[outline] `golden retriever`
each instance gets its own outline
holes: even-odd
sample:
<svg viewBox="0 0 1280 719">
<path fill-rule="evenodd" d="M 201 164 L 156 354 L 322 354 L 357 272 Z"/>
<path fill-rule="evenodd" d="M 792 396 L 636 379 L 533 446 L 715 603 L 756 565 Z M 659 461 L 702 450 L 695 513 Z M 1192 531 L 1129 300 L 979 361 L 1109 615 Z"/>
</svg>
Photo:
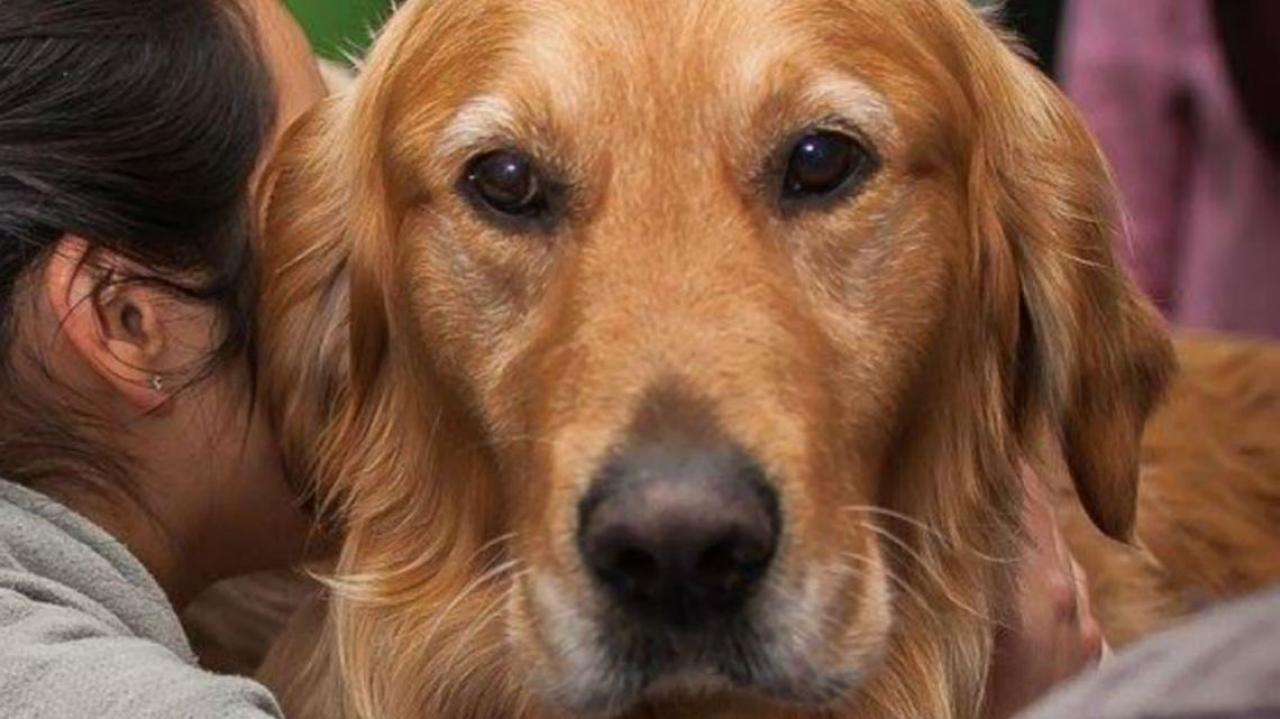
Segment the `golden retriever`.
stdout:
<svg viewBox="0 0 1280 719">
<path fill-rule="evenodd" d="M 1173 365 L 1167 337 L 1113 257 L 1113 193 L 1104 161 L 1074 110 L 962 0 L 435 0 L 405 3 L 381 36 L 353 93 L 324 105 L 295 130 L 267 178 L 263 376 L 295 471 L 306 478 L 318 517 L 342 538 L 325 601 L 303 618 L 269 672 L 290 716 L 542 719 L 552 717 L 728 717 L 973 718 L 980 714 L 995 627 L 1010 608 L 1012 566 L 1020 549 L 1018 465 L 1027 454 L 1060 454 L 1092 521 L 1121 541 L 1133 530 L 1139 433 Z"/>
<path fill-rule="evenodd" d="M 1147 426 L 1141 449 L 1141 481 L 1136 529 L 1142 550 L 1106 541 L 1080 512 L 1069 487 L 1060 488 L 1059 517 L 1066 539 L 1090 577 L 1093 605 L 1109 642 L 1118 647 L 1182 620 L 1189 612 L 1226 600 L 1238 598 L 1280 582 L 1280 408 L 1280 343 L 1201 332 L 1180 332 L 1174 340 L 1181 372 Z"/>
</svg>

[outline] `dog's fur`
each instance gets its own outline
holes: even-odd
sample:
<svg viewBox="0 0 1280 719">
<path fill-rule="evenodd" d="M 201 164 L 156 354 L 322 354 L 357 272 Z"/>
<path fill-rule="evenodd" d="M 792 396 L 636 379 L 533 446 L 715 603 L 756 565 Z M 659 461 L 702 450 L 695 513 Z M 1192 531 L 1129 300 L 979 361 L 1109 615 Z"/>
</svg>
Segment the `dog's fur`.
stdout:
<svg viewBox="0 0 1280 719">
<path fill-rule="evenodd" d="M 1019 544 L 1019 461 L 1030 452 L 1060 453 L 1090 518 L 1111 537 L 1127 541 L 1133 528 L 1139 433 L 1172 365 L 1167 339 L 1113 257 L 1113 193 L 1102 157 L 1070 105 L 961 0 L 440 0 L 406 3 L 383 33 L 354 92 L 319 109 L 295 130 L 267 177 L 263 371 L 293 470 L 307 478 L 318 515 L 343 537 L 326 600 L 303 619 L 269 671 L 290 716 L 545 718 L 598 713 L 643 717 L 978 717 L 996 622 L 1005 617 Z M 575 552 L 576 507 L 594 470 L 642 414 L 673 404 L 760 458 L 780 498 L 784 533 L 771 571 L 753 606 L 753 636 L 728 645 L 743 655 L 731 672 L 704 655 L 695 671 L 649 678 L 622 659 L 628 627 L 612 625 Z M 456 191 L 469 158 L 496 147 L 521 147 L 552 171 L 567 195 L 565 221 L 545 232 L 510 233 L 488 221 Z M 796 214 L 780 210 L 771 164 L 788 139 L 810 126 L 842 128 L 872 146 L 880 167 L 854 197 Z"/>
<path fill-rule="evenodd" d="M 1185 619 L 1194 612 L 1280 582 L 1280 536 L 1271 529 L 1280 524 L 1280 349 L 1276 342 L 1184 331 L 1174 336 L 1181 371 L 1149 423 L 1143 440 L 1137 530 L 1140 547 L 1107 540 L 1084 514 L 1069 482 L 1056 488 L 1060 523 L 1072 550 L 1087 571 L 1094 610 L 1113 649 Z M 304 576 L 271 574 L 226 581 L 199 599 L 184 616 L 184 624 L 204 666 L 218 671 L 253 675 L 288 619 L 320 587 Z M 1045 476 L 1059 479 L 1058 471 Z"/>
<path fill-rule="evenodd" d="M 1270 342 L 1186 331 L 1177 336 L 1176 345 L 1181 371 L 1158 412 L 1151 418 L 1142 444 L 1140 493 L 1136 533 L 1144 549 L 1117 545 L 1099 534 L 1078 509 L 1069 487 L 1060 487 L 1059 520 L 1072 549 L 1089 574 L 1094 605 L 1109 642 L 1121 646 L 1181 620 L 1199 608 L 1247 595 L 1280 581 L 1280 457 L 1280 345 Z"/>
</svg>

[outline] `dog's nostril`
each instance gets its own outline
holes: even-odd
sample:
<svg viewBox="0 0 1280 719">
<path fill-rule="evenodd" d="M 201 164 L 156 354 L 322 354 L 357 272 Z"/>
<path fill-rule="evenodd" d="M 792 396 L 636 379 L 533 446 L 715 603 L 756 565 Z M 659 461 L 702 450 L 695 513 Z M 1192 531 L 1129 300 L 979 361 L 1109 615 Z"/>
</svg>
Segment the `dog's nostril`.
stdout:
<svg viewBox="0 0 1280 719">
<path fill-rule="evenodd" d="M 727 575 L 736 571 L 737 564 L 742 552 L 735 550 L 734 544 L 727 539 L 724 539 L 713 544 L 703 551 L 696 568 L 700 574 L 711 576 Z"/>
<path fill-rule="evenodd" d="M 648 596 L 654 594 L 660 579 L 661 570 L 656 559 L 644 550 L 634 547 L 624 547 L 617 553 L 613 562 L 612 572 L 617 576 L 619 582 L 624 585 L 624 590 L 639 595 Z"/>
<path fill-rule="evenodd" d="M 754 575 L 762 571 L 769 557 L 771 550 L 758 543 L 751 542 L 735 535 L 720 540 L 707 547 L 699 556 L 696 566 L 696 576 L 710 589 L 724 595 L 733 595 L 739 592 L 753 579 Z"/>
<path fill-rule="evenodd" d="M 736 450 L 676 454 L 648 449 L 625 453 L 610 463 L 580 507 L 579 547 L 585 563 L 597 580 L 625 609 L 673 625 L 687 625 L 698 620 L 733 613 L 744 604 L 766 572 L 775 550 L 779 523 L 776 496 L 764 481 L 764 474 L 750 458 Z"/>
</svg>

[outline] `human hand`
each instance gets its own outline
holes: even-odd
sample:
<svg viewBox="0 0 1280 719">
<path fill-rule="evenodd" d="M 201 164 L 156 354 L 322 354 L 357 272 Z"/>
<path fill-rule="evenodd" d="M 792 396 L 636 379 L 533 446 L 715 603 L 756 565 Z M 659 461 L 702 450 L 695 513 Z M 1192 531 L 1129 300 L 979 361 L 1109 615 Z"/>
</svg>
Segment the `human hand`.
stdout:
<svg viewBox="0 0 1280 719">
<path fill-rule="evenodd" d="M 1101 630 L 1091 612 L 1086 576 L 1071 555 L 1060 532 L 1047 494 L 1038 477 L 1026 469 L 1023 476 L 1027 496 L 1022 518 L 1031 544 L 1020 560 L 1016 575 L 1018 598 L 1011 626 L 998 629 L 994 659 L 989 680 L 986 719 L 1008 719 L 1060 683 L 1096 663 L 1104 652 Z"/>
</svg>

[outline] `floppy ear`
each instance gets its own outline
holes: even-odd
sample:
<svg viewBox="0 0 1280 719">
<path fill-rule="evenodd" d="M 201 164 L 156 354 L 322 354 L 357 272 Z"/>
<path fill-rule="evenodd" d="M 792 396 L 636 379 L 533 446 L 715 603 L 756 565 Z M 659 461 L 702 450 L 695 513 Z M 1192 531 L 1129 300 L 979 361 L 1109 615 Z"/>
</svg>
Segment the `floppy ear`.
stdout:
<svg viewBox="0 0 1280 719">
<path fill-rule="evenodd" d="M 270 413 L 280 436 L 288 476 L 303 489 L 312 490 L 319 438 L 324 434 L 345 393 L 349 364 L 349 316 L 347 267 L 350 256 L 350 242 L 334 165 L 336 159 L 324 152 L 323 140 L 330 115 L 335 110 L 327 100 L 298 121 L 283 137 L 261 181 L 258 193 L 262 234 L 258 253 L 263 283 L 259 314 L 260 375 Z"/>
<path fill-rule="evenodd" d="M 1011 381 L 1012 403 L 1025 448 L 1029 446 L 1031 428 L 1042 419 L 1058 438 L 1080 499 L 1095 524 L 1113 539 L 1130 540 L 1136 508 L 1139 447 L 1144 424 L 1174 368 L 1172 350 L 1161 320 L 1117 260 L 1113 245 L 1119 238 L 1115 194 L 1105 159 L 1073 107 L 1045 77 L 1003 46 L 998 48 L 989 63 L 972 65 L 981 116 L 969 181 L 979 236 L 984 240 L 982 268 L 1013 268 L 989 284 L 989 302 L 1020 309 L 1015 316 L 1006 309 L 990 309 L 1004 323 L 1017 366 Z"/>
<path fill-rule="evenodd" d="M 376 200 L 380 186 L 366 163 L 352 162 L 352 155 L 361 151 L 346 125 L 351 113 L 347 98 L 331 98 L 313 109 L 288 131 L 262 178 L 259 190 L 262 235 L 260 251 L 263 285 L 260 313 L 261 372 L 268 402 L 282 445 L 290 478 L 308 491 L 331 486 L 337 460 L 347 454 L 333 449 L 349 431 L 353 406 L 371 393 L 385 359 L 388 326 L 385 260 L 387 223 L 383 203 Z"/>
</svg>

